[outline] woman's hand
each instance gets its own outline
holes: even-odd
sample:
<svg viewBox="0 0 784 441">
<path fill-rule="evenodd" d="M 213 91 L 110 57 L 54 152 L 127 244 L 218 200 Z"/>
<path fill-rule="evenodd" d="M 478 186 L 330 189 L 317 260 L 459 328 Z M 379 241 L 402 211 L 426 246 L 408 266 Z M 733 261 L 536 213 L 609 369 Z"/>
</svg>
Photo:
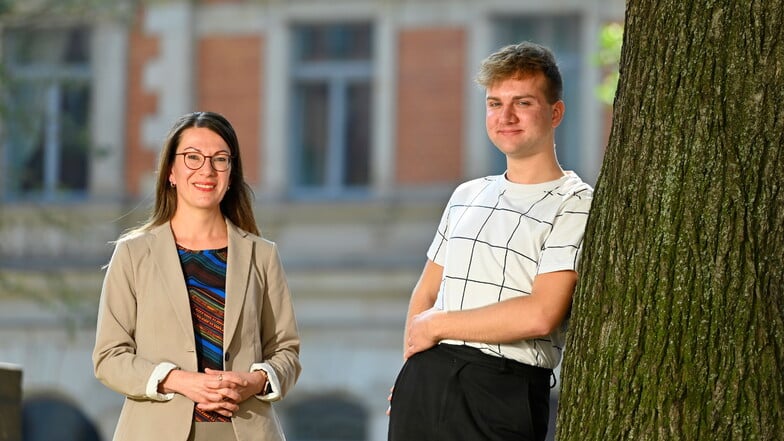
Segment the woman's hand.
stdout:
<svg viewBox="0 0 784 441">
<path fill-rule="evenodd" d="M 196 406 L 203 410 L 218 412 L 225 407 L 222 405 L 226 402 L 234 404 L 239 410 L 239 404 L 251 397 L 261 393 L 267 383 L 267 373 L 263 371 L 248 372 L 228 371 L 219 371 L 207 368 L 203 373 L 217 378 L 219 382 L 218 389 L 223 397 L 221 402 L 200 403 Z"/>
<path fill-rule="evenodd" d="M 159 385 L 158 390 L 162 393 L 178 393 L 188 398 L 199 406 L 208 406 L 204 410 L 213 411 L 230 418 L 239 408 L 238 404 L 240 396 L 233 388 L 229 387 L 228 381 L 222 379 L 217 375 L 179 370 L 172 370 Z"/>
<path fill-rule="evenodd" d="M 254 395 L 261 392 L 267 380 L 265 371 L 247 372 L 223 371 L 206 369 L 204 373 L 190 372 L 179 370 L 173 370 L 159 385 L 159 391 L 163 393 L 178 393 L 185 396 L 195 403 L 202 410 L 215 412 L 227 417 L 232 417 L 239 409 L 239 404 Z"/>
</svg>

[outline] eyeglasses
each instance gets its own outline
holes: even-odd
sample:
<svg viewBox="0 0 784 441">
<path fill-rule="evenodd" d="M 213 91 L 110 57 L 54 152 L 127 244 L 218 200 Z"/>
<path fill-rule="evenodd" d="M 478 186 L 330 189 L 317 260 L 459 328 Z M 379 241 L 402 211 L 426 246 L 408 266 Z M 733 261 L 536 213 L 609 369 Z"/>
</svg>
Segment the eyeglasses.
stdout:
<svg viewBox="0 0 784 441">
<path fill-rule="evenodd" d="M 227 171 L 230 168 L 232 156 L 227 154 L 219 154 L 210 156 L 202 154 L 201 152 L 189 151 L 188 152 L 176 153 L 175 156 L 179 155 L 183 156 L 185 166 L 192 170 L 199 170 L 204 164 L 206 159 L 209 158 L 213 169 L 219 172 Z"/>
</svg>

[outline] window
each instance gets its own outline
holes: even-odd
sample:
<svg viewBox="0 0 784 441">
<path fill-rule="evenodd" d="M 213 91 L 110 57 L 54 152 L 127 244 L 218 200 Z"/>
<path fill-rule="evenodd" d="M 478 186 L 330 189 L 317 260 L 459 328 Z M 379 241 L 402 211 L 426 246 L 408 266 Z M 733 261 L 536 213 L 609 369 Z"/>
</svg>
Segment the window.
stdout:
<svg viewBox="0 0 784 441">
<path fill-rule="evenodd" d="M 581 35 L 580 18 L 575 15 L 566 15 L 562 16 L 532 16 L 496 19 L 496 49 L 504 45 L 518 43 L 524 40 L 531 41 L 546 46 L 554 53 L 563 81 L 563 98 L 566 105 L 566 116 L 555 132 L 558 159 L 565 169 L 574 170 L 582 176 L 580 172 L 581 159 L 580 155 L 581 145 L 579 112 L 581 97 L 580 89 L 581 79 L 580 67 L 581 63 L 580 40 Z M 495 172 L 499 173 L 506 169 L 505 158 L 498 152 Z"/>
<path fill-rule="evenodd" d="M 62 28 L 10 29 L 3 32 L 4 51 L 3 55 L 4 83 L 2 115 L 3 125 L 3 187 L 6 199 L 61 199 L 85 194 L 88 186 L 88 156 L 90 142 L 88 124 L 90 93 L 89 45 L 90 33 L 84 27 Z"/>
<path fill-rule="evenodd" d="M 364 441 L 367 437 L 367 424 L 368 416 L 366 411 L 348 399 L 340 398 L 328 398 L 316 398 L 299 403 L 293 406 L 286 412 L 288 422 L 286 430 L 287 437 L 294 441 Z"/>
<path fill-rule="evenodd" d="M 293 188 L 297 193 L 323 196 L 337 196 L 363 192 L 369 186 L 372 93 L 371 80 L 372 60 L 372 32 L 370 24 L 319 24 L 315 25 L 298 25 L 293 28 L 294 56 L 292 71 L 293 80 L 292 137 Z"/>
</svg>

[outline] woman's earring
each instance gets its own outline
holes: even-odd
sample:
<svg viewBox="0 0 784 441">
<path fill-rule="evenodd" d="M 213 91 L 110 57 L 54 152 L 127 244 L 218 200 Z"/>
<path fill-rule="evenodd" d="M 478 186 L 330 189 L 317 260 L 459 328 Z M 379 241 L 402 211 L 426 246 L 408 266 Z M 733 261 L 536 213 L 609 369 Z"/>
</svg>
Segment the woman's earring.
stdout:
<svg viewBox="0 0 784 441">
<path fill-rule="evenodd" d="M 170 187 L 172 188 L 176 187 L 175 186 L 174 182 L 170 181 L 169 180 Z"/>
</svg>

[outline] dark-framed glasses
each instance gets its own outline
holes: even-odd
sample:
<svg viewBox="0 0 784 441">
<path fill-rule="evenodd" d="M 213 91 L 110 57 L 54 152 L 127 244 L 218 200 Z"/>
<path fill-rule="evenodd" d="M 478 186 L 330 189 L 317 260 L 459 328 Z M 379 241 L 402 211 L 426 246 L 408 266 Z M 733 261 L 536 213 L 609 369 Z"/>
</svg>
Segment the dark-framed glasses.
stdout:
<svg viewBox="0 0 784 441">
<path fill-rule="evenodd" d="M 185 166 L 192 170 L 199 170 L 204 164 L 206 159 L 209 158 L 213 169 L 219 172 L 227 171 L 231 165 L 232 155 L 221 153 L 212 156 L 201 154 L 203 153 L 192 151 L 176 153 L 175 156 L 179 155 L 183 156 Z"/>
</svg>

